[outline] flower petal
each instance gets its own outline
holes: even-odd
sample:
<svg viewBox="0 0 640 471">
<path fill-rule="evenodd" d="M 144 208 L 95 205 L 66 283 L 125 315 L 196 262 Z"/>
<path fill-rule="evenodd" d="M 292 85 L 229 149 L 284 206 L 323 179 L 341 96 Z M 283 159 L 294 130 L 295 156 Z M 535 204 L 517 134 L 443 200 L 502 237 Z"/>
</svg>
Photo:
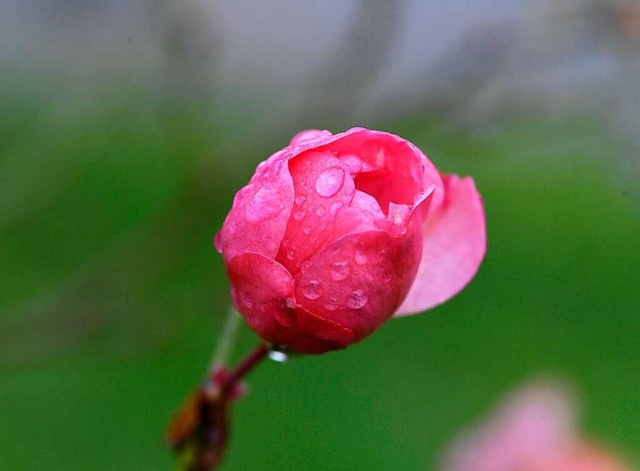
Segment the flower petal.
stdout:
<svg viewBox="0 0 640 471">
<path fill-rule="evenodd" d="M 325 319 L 310 312 L 295 303 L 293 279 L 287 270 L 275 261 L 257 253 L 247 253 L 234 258 L 228 263 L 227 270 L 232 286 L 232 296 L 234 305 L 246 320 L 250 327 L 264 339 L 273 343 L 285 345 L 296 351 L 303 353 L 318 353 L 343 348 L 353 342 L 354 334 L 347 328 L 334 321 Z"/>
<path fill-rule="evenodd" d="M 389 133 L 361 128 L 354 128 L 344 133 L 336 135 L 330 143 L 319 146 L 317 150 L 322 150 L 324 145 L 341 159 L 354 172 L 356 188 L 375 197 L 386 215 L 390 203 L 409 204 L 416 204 L 426 188 L 433 187 L 437 188 L 435 198 L 439 204 L 442 184 L 440 176 L 436 168 L 417 147 L 400 137 Z"/>
<path fill-rule="evenodd" d="M 332 136 L 332 133 L 326 130 L 308 129 L 310 130 L 305 130 L 298 133 L 292 138 L 290 142 L 290 146 L 298 146 L 307 144 L 311 144 L 315 141 L 328 138 Z"/>
<path fill-rule="evenodd" d="M 295 290 L 297 302 L 313 313 L 350 329 L 355 335 L 354 341 L 359 341 L 370 334 L 390 317 L 401 302 L 411 286 L 417 270 L 422 242 L 421 235 L 420 219 L 416 218 L 417 224 L 410 224 L 409 232 L 402 237 L 395 237 L 384 231 L 372 231 L 348 235 L 329 245 L 305 265 L 295 279 Z"/>
<path fill-rule="evenodd" d="M 311 150 L 289 160 L 290 173 L 294 181 L 295 203 L 285 231 L 284 238 L 276 259 L 294 275 L 299 269 L 302 263 L 335 239 L 362 227 L 362 217 L 357 213 L 350 213 L 348 217 L 343 216 L 342 208 L 348 208 L 354 196 L 355 190 L 353 180 L 341 162 L 331 152 L 318 152 Z"/>
<path fill-rule="evenodd" d="M 249 252 L 258 253 L 274 259 L 281 244 L 294 200 L 293 189 L 293 184 L 287 163 L 289 155 L 284 152 L 278 152 L 266 161 L 260 164 L 249 184 L 239 191 L 234 199 L 233 205 L 220 231 L 216 234 L 215 241 L 216 249 L 221 252 L 226 263 L 239 254 Z"/>
<path fill-rule="evenodd" d="M 416 279 L 406 299 L 396 314 L 398 316 L 418 313 L 438 305 L 448 300 L 464 288 L 474 276 L 486 252 L 486 232 L 484 210 L 481 198 L 471 177 L 459 179 L 456 175 L 443 176 L 445 192 L 442 204 L 432 206 L 426 220 L 424 232 L 424 247 L 421 261 Z"/>
</svg>

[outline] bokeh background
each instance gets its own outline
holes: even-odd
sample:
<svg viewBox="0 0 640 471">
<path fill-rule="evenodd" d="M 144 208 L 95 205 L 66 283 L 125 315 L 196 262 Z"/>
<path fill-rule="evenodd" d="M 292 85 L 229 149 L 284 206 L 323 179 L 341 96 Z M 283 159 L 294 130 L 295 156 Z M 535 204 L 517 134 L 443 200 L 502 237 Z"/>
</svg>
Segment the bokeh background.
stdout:
<svg viewBox="0 0 640 471">
<path fill-rule="evenodd" d="M 640 3 L 636 0 L 467 0 L 452 2 L 411 0 L 275 1 L 136 0 L 4 0 L 0 6 L 0 470 L 172 470 L 172 460 L 163 442 L 164 426 L 188 390 L 202 378 L 230 299 L 223 263 L 210 244 L 237 190 L 248 180 L 256 164 L 287 143 L 293 134 L 307 126 L 339 132 L 356 124 L 391 131 L 415 142 L 443 171 L 473 175 L 486 203 L 490 251 L 477 277 L 461 295 L 427 314 L 392 321 L 366 341 L 343 352 L 262 365 L 250 378 L 251 393 L 235 406 L 233 438 L 224 470 L 433 470 L 450 440 L 515 385 L 541 373 L 567 378 L 582 393 L 584 433 L 635 458 L 640 455 Z M 252 348 L 257 338 L 245 327 L 235 357 Z"/>
</svg>

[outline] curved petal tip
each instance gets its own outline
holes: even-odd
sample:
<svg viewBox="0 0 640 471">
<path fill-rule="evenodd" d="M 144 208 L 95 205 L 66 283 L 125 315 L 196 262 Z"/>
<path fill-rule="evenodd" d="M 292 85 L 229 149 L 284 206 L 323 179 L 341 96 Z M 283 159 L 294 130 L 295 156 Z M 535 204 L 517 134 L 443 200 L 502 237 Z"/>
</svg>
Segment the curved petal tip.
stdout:
<svg viewBox="0 0 640 471">
<path fill-rule="evenodd" d="M 424 245 L 422 258 L 415 281 L 405 300 L 396 313 L 397 316 L 419 313 L 445 302 L 462 290 L 475 275 L 486 253 L 486 231 L 485 214 L 482 199 L 471 177 L 460 178 L 456 175 L 444 175 L 443 180 L 445 190 L 443 203 L 431 211 L 426 219 L 424 229 Z"/>
</svg>

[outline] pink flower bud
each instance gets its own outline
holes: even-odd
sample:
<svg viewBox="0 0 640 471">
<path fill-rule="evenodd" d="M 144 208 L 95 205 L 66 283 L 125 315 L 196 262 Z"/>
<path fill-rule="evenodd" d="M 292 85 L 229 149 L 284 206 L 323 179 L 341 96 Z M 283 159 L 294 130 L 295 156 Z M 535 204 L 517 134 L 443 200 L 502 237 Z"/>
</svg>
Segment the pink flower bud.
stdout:
<svg viewBox="0 0 640 471">
<path fill-rule="evenodd" d="M 484 255 L 486 245 L 484 212 L 481 200 L 472 179 L 441 175 L 428 158 L 410 142 L 392 134 L 360 128 L 334 135 L 327 131 L 307 130 L 296 135 L 288 146 L 260 164 L 250 182 L 236 194 L 232 208 L 215 240 L 215 246 L 222 255 L 231 281 L 233 303 L 254 331 L 266 340 L 303 353 L 318 353 L 343 348 L 368 336 L 392 316 L 417 313 L 446 301 L 462 289 L 473 277 Z"/>
</svg>

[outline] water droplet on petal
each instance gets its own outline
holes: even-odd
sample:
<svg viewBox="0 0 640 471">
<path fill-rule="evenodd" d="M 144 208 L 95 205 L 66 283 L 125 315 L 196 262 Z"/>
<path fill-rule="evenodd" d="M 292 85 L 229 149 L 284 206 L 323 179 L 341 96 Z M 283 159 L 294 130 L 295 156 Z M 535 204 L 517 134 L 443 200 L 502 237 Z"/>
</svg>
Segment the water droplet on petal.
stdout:
<svg viewBox="0 0 640 471">
<path fill-rule="evenodd" d="M 336 194 L 342 187 L 344 183 L 345 174 L 343 168 L 337 167 L 331 167 L 323 171 L 317 178 L 315 183 L 315 187 L 318 194 L 323 197 L 330 197 Z"/>
<path fill-rule="evenodd" d="M 310 226 L 306 226 L 305 228 L 304 226 L 303 232 L 306 236 L 307 235 L 311 234 L 312 230 Z"/>
<path fill-rule="evenodd" d="M 246 212 L 246 218 L 248 222 L 255 223 L 265 221 L 273 218 L 280 213 L 284 206 L 281 203 L 279 193 L 274 189 L 263 187 L 258 190 L 247 205 Z"/>
<path fill-rule="evenodd" d="M 293 260 L 295 257 L 295 251 L 293 250 L 289 250 L 287 253 L 287 257 L 289 260 Z"/>
<path fill-rule="evenodd" d="M 322 217 L 325 213 L 325 211 L 324 207 L 321 206 L 317 208 L 315 212 L 318 217 Z"/>
<path fill-rule="evenodd" d="M 353 195 L 355 191 L 355 185 L 348 185 L 346 189 L 345 190 L 345 194 L 349 196 Z"/>
<path fill-rule="evenodd" d="M 354 253 L 354 259 L 358 265 L 364 265 L 368 262 L 368 258 L 366 254 L 361 250 L 360 249 L 356 249 Z"/>
<path fill-rule="evenodd" d="M 387 283 L 391 282 L 392 278 L 393 280 L 393 275 L 390 273 L 386 273 L 384 277 L 384 282 Z"/>
<path fill-rule="evenodd" d="M 306 200 L 306 196 L 302 195 L 295 197 L 295 203 L 298 205 L 302 205 Z"/>
<path fill-rule="evenodd" d="M 296 211 L 293 216 L 294 220 L 299 221 L 301 221 L 305 216 L 305 212 L 300 210 L 298 211 Z"/>
<path fill-rule="evenodd" d="M 335 216 L 338 210 L 342 208 L 343 207 L 343 203 L 341 202 L 336 202 L 332 204 L 329 211 L 332 216 Z"/>
<path fill-rule="evenodd" d="M 339 159 L 345 164 L 349 171 L 353 175 L 359 173 L 362 169 L 362 162 L 357 156 L 349 154 L 350 155 L 344 155 Z"/>
<path fill-rule="evenodd" d="M 334 311 L 339 308 L 338 307 L 338 302 L 336 298 L 329 298 L 324 304 L 324 308 L 329 311 Z"/>
<path fill-rule="evenodd" d="M 321 285 L 319 281 L 315 280 L 310 280 L 303 288 L 303 295 L 307 298 L 313 300 L 319 298 L 321 293 Z"/>
<path fill-rule="evenodd" d="M 276 307 L 277 308 L 274 312 L 274 316 L 279 324 L 286 326 L 293 326 L 297 321 L 297 316 L 295 310 L 295 302 L 290 298 L 280 298 L 277 300 Z"/>
<path fill-rule="evenodd" d="M 268 354 L 269 359 L 276 362 L 280 363 L 284 363 L 288 361 L 289 357 L 287 353 L 283 351 L 277 350 L 271 350 Z"/>
<path fill-rule="evenodd" d="M 350 273 L 350 269 L 349 265 L 347 261 L 336 261 L 331 264 L 330 274 L 331 278 L 335 281 L 341 281 L 347 278 Z"/>
<path fill-rule="evenodd" d="M 365 306 L 368 300 L 367 296 L 364 290 L 360 289 L 353 291 L 349 296 L 347 300 L 347 306 L 351 309 L 360 309 Z"/>
</svg>

